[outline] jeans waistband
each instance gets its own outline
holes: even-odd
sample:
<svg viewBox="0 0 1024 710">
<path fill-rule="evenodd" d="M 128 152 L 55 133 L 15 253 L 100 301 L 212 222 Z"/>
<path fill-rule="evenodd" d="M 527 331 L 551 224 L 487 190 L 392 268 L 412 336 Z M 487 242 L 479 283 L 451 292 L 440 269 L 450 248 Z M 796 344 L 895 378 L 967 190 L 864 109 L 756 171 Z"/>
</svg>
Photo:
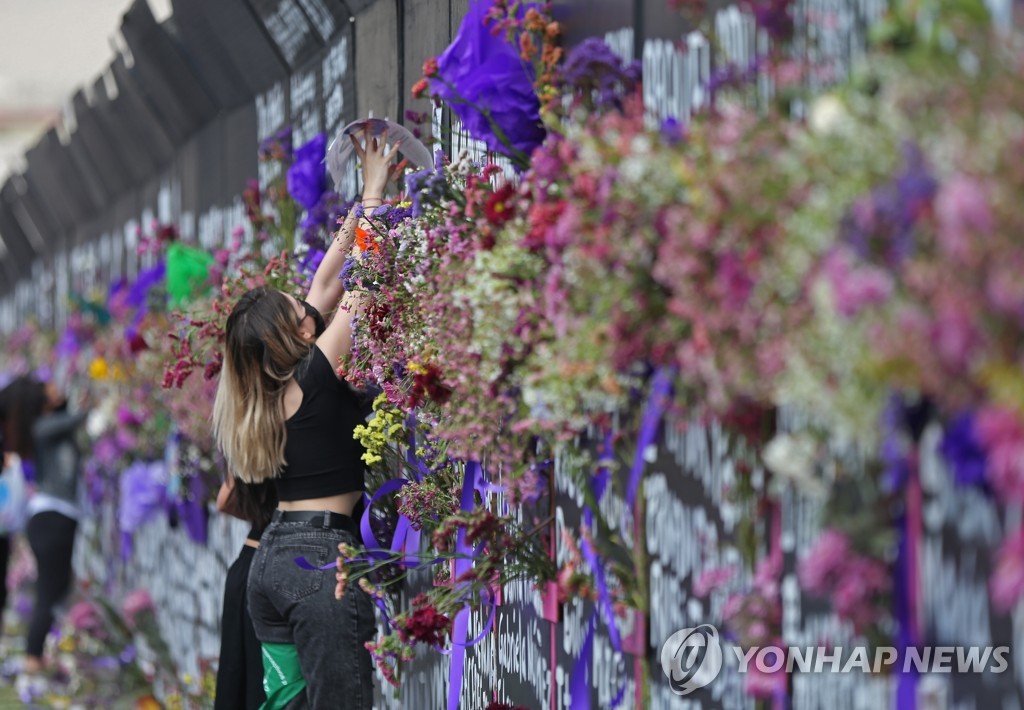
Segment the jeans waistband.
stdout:
<svg viewBox="0 0 1024 710">
<path fill-rule="evenodd" d="M 319 528 L 346 530 L 356 535 L 358 529 L 355 520 L 349 516 L 331 511 L 288 511 L 276 510 L 273 515 L 272 522 L 285 523 L 306 523 L 312 527 Z"/>
</svg>

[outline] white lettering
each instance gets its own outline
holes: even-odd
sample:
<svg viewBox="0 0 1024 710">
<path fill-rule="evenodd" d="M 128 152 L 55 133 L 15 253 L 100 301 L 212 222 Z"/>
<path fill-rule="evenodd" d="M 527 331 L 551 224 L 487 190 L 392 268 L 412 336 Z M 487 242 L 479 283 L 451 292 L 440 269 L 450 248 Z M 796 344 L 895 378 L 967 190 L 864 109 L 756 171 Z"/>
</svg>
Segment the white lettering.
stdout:
<svg viewBox="0 0 1024 710">
<path fill-rule="evenodd" d="M 873 669 L 876 673 L 881 672 L 881 668 L 884 666 L 891 666 L 897 659 L 898 655 L 895 649 L 891 647 L 877 647 L 875 653 L 875 661 Z"/>
<path fill-rule="evenodd" d="M 842 669 L 844 673 L 849 672 L 855 668 L 859 668 L 862 672 L 869 672 L 871 670 L 867 655 L 867 650 L 863 647 L 855 647 L 851 655 Z"/>
<path fill-rule="evenodd" d="M 840 662 L 842 654 L 842 647 L 834 647 L 831 654 L 826 653 L 825 647 L 818 646 L 817 649 L 814 672 L 818 673 L 822 672 L 826 660 L 830 662 L 832 672 L 837 672 L 840 667 Z"/>
</svg>

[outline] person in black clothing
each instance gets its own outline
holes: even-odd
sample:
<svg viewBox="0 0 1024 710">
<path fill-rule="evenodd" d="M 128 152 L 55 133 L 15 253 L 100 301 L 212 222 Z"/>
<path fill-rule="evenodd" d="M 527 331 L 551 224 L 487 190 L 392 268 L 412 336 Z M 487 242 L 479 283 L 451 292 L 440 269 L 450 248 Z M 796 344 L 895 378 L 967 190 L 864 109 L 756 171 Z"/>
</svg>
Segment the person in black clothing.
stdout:
<svg viewBox="0 0 1024 710">
<path fill-rule="evenodd" d="M 46 394 L 45 387 L 40 381 L 28 376 L 22 376 L 9 383 L 0 393 L 0 436 L 4 457 L 4 470 L 8 468 L 8 462 L 15 455 L 27 461 L 32 456 L 32 442 L 31 427 L 41 414 L 46 404 Z M 1 534 L 0 539 L 0 632 L 3 628 L 2 619 L 6 604 L 8 593 L 6 583 L 11 547 L 10 534 Z"/>
<path fill-rule="evenodd" d="M 73 546 L 80 511 L 79 504 L 80 453 L 75 440 L 76 431 L 86 418 L 86 413 L 68 413 L 66 398 L 54 385 L 26 377 L 18 379 L 0 394 L 0 408 L 4 413 L 4 437 L 8 450 L 18 453 L 23 460 L 35 463 L 36 491 L 29 502 L 26 534 L 37 565 L 36 598 L 28 629 L 24 670 L 32 674 L 42 669 L 45 640 L 53 624 L 55 607 L 66 597 L 71 587 Z"/>
<path fill-rule="evenodd" d="M 247 594 L 254 627 L 262 645 L 269 710 L 296 708 L 369 710 L 373 703 L 373 665 L 365 645 L 376 633 L 373 601 L 359 585 L 349 585 L 339 600 L 327 564 L 338 557 L 339 543 L 358 544 L 358 528 L 353 517 L 365 491 L 362 449 L 353 437 L 354 427 L 363 422 L 359 398 L 335 370 L 352 345 L 352 320 L 359 298 L 344 292 L 344 282 L 337 277 L 356 237 L 355 215 L 350 215 L 318 268 L 305 302 L 271 288 L 256 288 L 241 296 L 225 325 L 224 358 L 213 413 L 214 433 L 232 474 L 246 483 L 272 481 L 280 501 L 253 560 Z M 363 170 L 363 206 L 368 214 L 380 204 L 396 149 L 386 149 L 386 134 L 376 140 L 367 134 L 365 146 L 355 145 Z M 344 295 L 345 301 L 318 337 L 313 314 L 332 312 Z M 295 563 L 300 556 L 313 570 Z"/>
<path fill-rule="evenodd" d="M 54 611 L 71 590 L 73 547 L 79 519 L 81 515 L 79 483 L 80 479 L 80 452 L 75 440 L 77 431 L 87 417 L 87 412 L 67 412 L 67 400 L 51 382 L 45 386 L 46 402 L 42 415 L 33 423 L 32 432 L 36 478 L 36 491 L 29 502 L 26 535 L 37 564 L 36 598 L 26 640 L 26 672 L 32 672 L 42 667 L 45 640 L 54 622 Z"/>
<path fill-rule="evenodd" d="M 256 637 L 249 611 L 246 593 L 250 567 L 259 543 L 260 536 L 269 523 L 277 502 L 276 491 L 271 483 L 247 484 L 228 476 L 220 489 L 217 499 L 218 510 L 251 523 L 251 528 L 238 556 L 228 571 L 225 583 L 221 630 L 221 644 L 216 686 L 214 710 L 257 710 L 266 700 L 263 684 L 263 665 L 260 641 Z"/>
</svg>

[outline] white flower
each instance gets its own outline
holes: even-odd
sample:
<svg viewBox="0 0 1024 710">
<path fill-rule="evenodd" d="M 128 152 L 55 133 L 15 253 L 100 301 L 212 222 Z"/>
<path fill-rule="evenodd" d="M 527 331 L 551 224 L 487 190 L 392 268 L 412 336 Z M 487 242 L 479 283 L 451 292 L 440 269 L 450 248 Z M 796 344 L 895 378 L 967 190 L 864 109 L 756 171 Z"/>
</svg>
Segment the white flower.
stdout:
<svg viewBox="0 0 1024 710">
<path fill-rule="evenodd" d="M 817 495 L 824 493 L 823 485 L 815 476 L 814 467 L 817 447 L 815 442 L 810 436 L 802 434 L 778 434 L 767 444 L 762 453 L 762 459 L 767 468 L 776 475 L 785 480 L 791 481 L 808 493 Z"/>
<path fill-rule="evenodd" d="M 843 101 L 834 94 L 825 94 L 815 98 L 809 109 L 808 116 L 808 125 L 814 133 L 823 134 L 835 131 L 848 118 L 849 114 Z"/>
</svg>

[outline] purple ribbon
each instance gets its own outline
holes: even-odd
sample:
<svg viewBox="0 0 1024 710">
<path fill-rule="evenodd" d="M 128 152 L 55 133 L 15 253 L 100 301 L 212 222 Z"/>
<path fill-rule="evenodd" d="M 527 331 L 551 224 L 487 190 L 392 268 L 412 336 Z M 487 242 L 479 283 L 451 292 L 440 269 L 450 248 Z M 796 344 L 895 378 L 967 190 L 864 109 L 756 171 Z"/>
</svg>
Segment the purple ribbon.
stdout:
<svg viewBox="0 0 1024 710">
<path fill-rule="evenodd" d="M 919 638 L 915 616 L 916 606 L 914 602 L 915 586 L 914 560 L 916 541 L 915 518 L 910 509 L 914 503 L 911 499 L 917 480 L 917 467 L 913 457 L 908 462 L 908 473 L 904 495 L 905 507 L 899 526 L 899 542 L 895 564 L 893 605 L 898 627 L 896 642 L 901 658 L 906 657 L 907 649 L 917 645 Z M 897 710 L 916 710 L 918 672 L 916 668 L 907 669 L 901 665 L 897 672 L 898 677 L 896 696 Z"/>
<path fill-rule="evenodd" d="M 625 501 L 627 509 L 633 510 L 640 482 L 646 466 L 645 452 L 654 442 L 668 401 L 671 395 L 673 374 L 671 369 L 663 367 L 657 370 L 654 376 L 644 412 L 637 442 L 637 447 L 628 482 Z M 581 542 L 581 551 L 587 563 L 593 570 L 599 598 L 599 607 L 604 615 L 613 649 L 622 655 L 622 644 L 608 587 L 602 560 L 588 540 L 584 538 Z M 589 710 L 590 704 L 589 689 L 586 678 L 589 665 L 598 611 L 596 608 L 591 618 L 587 637 L 574 669 L 571 681 L 572 705 L 573 710 Z M 600 504 L 611 476 L 607 466 L 600 466 L 592 484 L 595 501 Z M 613 457 L 611 432 L 605 435 L 603 458 L 608 461 Z M 593 511 L 586 505 L 583 512 L 584 523 L 589 529 L 593 530 Z M 613 700 L 612 707 L 617 707 L 623 700 L 626 688 L 623 682 Z"/>
<path fill-rule="evenodd" d="M 596 627 L 597 616 L 595 612 L 590 618 L 588 625 L 588 630 L 579 656 L 573 670 L 570 687 L 572 707 L 573 710 L 590 710 L 590 696 L 588 678 L 588 671 L 592 655 L 593 639 Z"/>
<path fill-rule="evenodd" d="M 465 663 L 465 652 L 466 646 L 462 644 L 468 631 L 469 609 L 467 605 L 459 611 L 454 620 L 452 638 L 453 644 L 449 674 L 448 710 L 457 710 L 461 693 Z M 476 480 L 480 471 L 480 464 L 475 461 L 466 462 L 464 478 L 460 499 L 460 511 L 469 512 L 473 507 Z M 465 540 L 466 530 L 463 526 L 457 531 L 456 546 L 456 557 L 454 564 L 453 580 L 459 579 L 470 567 L 471 561 L 468 557 L 470 550 Z"/>
<path fill-rule="evenodd" d="M 622 655 L 623 648 L 607 583 L 603 561 L 585 536 L 581 541 L 581 551 L 587 563 L 593 571 L 599 599 L 599 608 L 603 611 L 613 650 Z M 587 637 L 581 650 L 581 655 L 575 665 L 571 681 L 572 703 L 573 710 L 589 710 L 590 698 L 587 675 L 592 653 L 593 638 L 599 611 L 596 607 L 590 619 Z M 606 491 L 610 478 L 610 469 L 605 465 L 600 465 L 592 483 L 596 504 L 600 503 Z M 607 461 L 613 458 L 612 434 L 609 430 L 604 437 L 602 460 Z M 593 512 L 589 505 L 584 507 L 583 513 L 584 523 L 589 530 L 593 531 Z M 624 681 L 618 690 L 611 707 L 618 707 L 624 697 L 626 686 Z"/>
<path fill-rule="evenodd" d="M 660 368 L 655 374 L 643 417 L 633 464 L 630 474 L 626 495 L 626 508 L 632 510 L 634 505 L 640 482 L 645 466 L 645 450 L 654 443 L 665 408 L 672 391 L 672 371 L 668 368 Z"/>
<path fill-rule="evenodd" d="M 411 481 L 407 479 L 394 479 L 384 482 L 367 501 L 360 522 L 360 529 L 368 562 L 385 559 L 400 551 L 419 551 L 420 531 L 416 530 L 406 516 L 400 515 L 389 549 L 382 546 L 373 532 L 370 518 L 372 506 L 384 496 L 396 492 Z M 456 615 L 453 624 L 452 651 L 438 650 L 451 657 L 449 676 L 448 710 L 457 710 L 459 703 L 465 667 L 465 649 L 482 641 L 492 628 L 496 606 L 492 592 L 484 590 L 485 603 L 490 602 L 490 613 L 484 628 L 476 638 L 466 641 L 470 609 L 467 603 Z M 480 462 L 470 461 L 465 464 L 465 473 L 460 499 L 460 511 L 469 512 L 473 509 L 475 490 L 491 485 L 483 479 Z M 466 531 L 464 527 L 458 530 L 455 552 L 453 583 L 469 570 L 479 549 L 474 551 L 465 542 Z M 321 566 L 312 565 L 305 557 L 297 557 L 293 560 L 300 568 L 311 571 L 326 570 L 337 566 L 337 561 Z M 426 475 L 430 473 L 415 454 L 415 439 L 410 436 L 410 449 L 416 460 L 415 464 L 409 459 L 414 471 L 419 471 Z M 437 559 L 422 562 L 407 556 L 401 562 L 407 567 L 413 568 L 423 565 L 433 565 L 443 560 Z M 386 606 L 382 599 L 374 599 L 386 620 L 385 629 L 389 634 L 391 624 Z"/>
</svg>

